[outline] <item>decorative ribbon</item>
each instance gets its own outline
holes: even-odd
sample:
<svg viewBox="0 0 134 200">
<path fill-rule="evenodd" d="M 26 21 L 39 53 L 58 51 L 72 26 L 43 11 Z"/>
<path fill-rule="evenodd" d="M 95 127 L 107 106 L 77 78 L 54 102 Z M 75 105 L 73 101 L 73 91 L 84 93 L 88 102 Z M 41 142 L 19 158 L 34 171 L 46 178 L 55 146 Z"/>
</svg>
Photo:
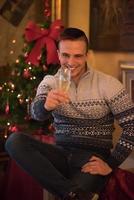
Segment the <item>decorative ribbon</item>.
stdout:
<svg viewBox="0 0 134 200">
<path fill-rule="evenodd" d="M 47 29 L 41 28 L 36 24 L 33 21 L 29 22 L 25 30 L 25 37 L 27 41 L 28 42 L 35 41 L 35 44 L 33 48 L 26 59 L 26 62 L 30 62 L 30 63 L 35 65 L 39 65 L 39 59 L 41 56 L 41 51 L 43 47 L 46 47 L 47 55 L 47 63 L 48 65 L 53 63 L 54 64 L 59 63 L 57 52 L 57 50 L 55 42 L 58 38 L 63 29 L 63 26 L 61 20 L 56 20 L 51 24 L 50 28 Z"/>
</svg>

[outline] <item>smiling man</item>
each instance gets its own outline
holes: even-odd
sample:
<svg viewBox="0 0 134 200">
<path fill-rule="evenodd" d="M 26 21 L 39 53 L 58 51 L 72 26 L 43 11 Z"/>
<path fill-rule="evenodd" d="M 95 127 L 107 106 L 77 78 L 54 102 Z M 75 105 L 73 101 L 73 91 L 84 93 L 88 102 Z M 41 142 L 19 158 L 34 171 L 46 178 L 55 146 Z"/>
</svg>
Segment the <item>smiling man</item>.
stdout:
<svg viewBox="0 0 134 200">
<path fill-rule="evenodd" d="M 53 114 L 54 121 L 56 144 L 52 145 L 39 142 L 23 133 L 19 134 L 12 134 L 6 142 L 6 148 L 11 156 L 48 191 L 64 200 L 89 200 L 93 193 L 99 192 L 104 186 L 110 176 L 112 171 L 120 165 L 128 156 L 132 150 L 134 142 L 134 106 L 122 85 L 119 81 L 112 77 L 92 69 L 91 67 L 87 65 L 88 40 L 85 34 L 82 30 L 75 28 L 68 28 L 64 30 L 59 39 L 58 50 L 58 54 L 61 65 L 61 69 L 69 69 L 71 73 L 70 87 L 67 92 L 58 88 L 59 71 L 53 76 L 47 75 L 43 80 L 38 87 L 36 96 L 31 107 L 31 114 L 34 119 L 43 121 Z M 118 120 L 119 124 L 122 128 L 122 134 L 114 150 L 111 153 L 112 145 L 112 136 L 114 129 L 114 119 Z"/>
<path fill-rule="evenodd" d="M 77 84 L 81 76 L 86 72 L 87 68 L 86 62 L 87 60 L 87 44 L 82 40 L 78 40 L 76 44 L 76 41 L 62 40 L 59 44 L 59 48 L 58 53 L 60 62 L 62 67 L 69 67 L 71 71 L 71 77 L 73 81 Z"/>
</svg>

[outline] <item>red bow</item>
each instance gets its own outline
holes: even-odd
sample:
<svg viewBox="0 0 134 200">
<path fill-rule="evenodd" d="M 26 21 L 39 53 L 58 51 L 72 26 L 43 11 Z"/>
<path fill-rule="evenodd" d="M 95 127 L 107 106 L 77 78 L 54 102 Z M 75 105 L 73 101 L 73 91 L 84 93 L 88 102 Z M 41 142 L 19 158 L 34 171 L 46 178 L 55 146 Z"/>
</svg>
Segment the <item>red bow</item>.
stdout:
<svg viewBox="0 0 134 200">
<path fill-rule="evenodd" d="M 26 62 L 29 62 L 35 65 L 39 65 L 39 59 L 41 55 L 41 52 L 42 48 L 46 46 L 47 56 L 47 64 L 49 64 L 53 63 L 54 64 L 59 63 L 57 52 L 57 50 L 55 42 L 58 38 L 60 34 L 63 29 L 63 24 L 62 26 L 61 20 L 55 20 L 57 21 L 53 22 L 49 29 L 45 29 L 41 28 L 36 24 L 33 22 L 29 22 L 25 30 L 25 37 L 28 42 L 35 41 L 37 41 L 36 42 L 32 50 L 29 54 L 27 58 L 26 57 Z"/>
</svg>

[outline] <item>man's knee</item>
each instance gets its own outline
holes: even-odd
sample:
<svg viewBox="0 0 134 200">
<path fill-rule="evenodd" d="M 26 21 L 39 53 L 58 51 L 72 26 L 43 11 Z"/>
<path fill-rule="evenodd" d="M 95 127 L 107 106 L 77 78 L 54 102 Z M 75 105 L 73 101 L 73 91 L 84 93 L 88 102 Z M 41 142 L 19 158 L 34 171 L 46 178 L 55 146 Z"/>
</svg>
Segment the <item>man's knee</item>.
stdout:
<svg viewBox="0 0 134 200">
<path fill-rule="evenodd" d="M 5 144 L 5 148 L 9 154 L 10 154 L 14 153 L 18 151 L 23 147 L 25 138 L 26 136 L 20 133 L 12 133 L 8 138 Z"/>
</svg>

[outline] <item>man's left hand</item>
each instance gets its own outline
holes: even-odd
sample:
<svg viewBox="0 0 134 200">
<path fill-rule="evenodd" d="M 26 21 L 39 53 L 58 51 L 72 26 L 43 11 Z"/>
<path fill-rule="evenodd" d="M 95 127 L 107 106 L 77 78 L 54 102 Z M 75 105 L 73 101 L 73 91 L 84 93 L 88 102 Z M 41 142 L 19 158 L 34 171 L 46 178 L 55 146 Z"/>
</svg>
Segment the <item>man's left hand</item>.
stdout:
<svg viewBox="0 0 134 200">
<path fill-rule="evenodd" d="M 88 162 L 84 165 L 83 166 L 81 171 L 85 173 L 88 173 L 96 175 L 97 174 L 106 176 L 105 175 L 111 174 L 110 173 L 112 172 L 112 168 L 105 162 L 100 158 L 95 156 L 92 156 L 89 161 L 90 162 Z"/>
</svg>

